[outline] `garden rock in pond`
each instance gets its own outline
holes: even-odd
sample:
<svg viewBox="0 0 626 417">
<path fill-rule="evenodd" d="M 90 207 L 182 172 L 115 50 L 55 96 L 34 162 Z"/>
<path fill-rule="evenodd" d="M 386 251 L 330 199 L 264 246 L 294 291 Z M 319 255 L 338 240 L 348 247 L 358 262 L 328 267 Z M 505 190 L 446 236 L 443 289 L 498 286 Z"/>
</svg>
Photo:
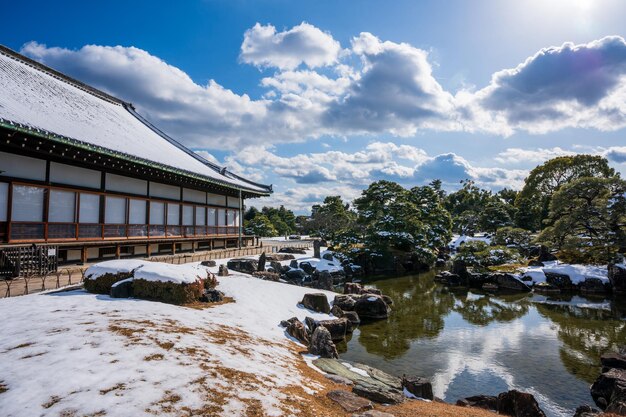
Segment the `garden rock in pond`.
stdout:
<svg viewBox="0 0 626 417">
<path fill-rule="evenodd" d="M 520 280 L 509 274 L 494 274 L 490 276 L 490 280 L 497 285 L 499 290 L 503 291 L 520 292 L 528 292 L 532 290 L 524 283 Z"/>
<path fill-rule="evenodd" d="M 611 353 L 606 353 L 601 356 L 601 363 L 603 367 L 607 371 L 614 368 L 617 369 L 626 369 L 626 354 L 614 352 L 609 352 Z"/>
<path fill-rule="evenodd" d="M 327 298 L 325 294 L 321 293 L 308 293 L 304 295 L 301 303 L 304 307 L 313 311 L 322 313 L 329 314 L 331 309 Z"/>
<path fill-rule="evenodd" d="M 371 383 L 368 381 L 362 380 L 355 384 L 352 390 L 355 394 L 373 401 L 384 404 L 398 404 L 404 401 L 404 396 L 402 392 L 388 387 L 378 383 Z"/>
<path fill-rule="evenodd" d="M 515 390 L 510 390 L 510 391 L 499 394 L 497 398 L 497 412 L 500 414 L 516 417 L 546 417 L 544 412 L 540 408 L 533 395 Z"/>
<path fill-rule="evenodd" d="M 600 415 L 601 413 L 598 409 L 594 409 L 588 405 L 584 405 L 577 408 L 573 417 L 594 417 Z"/>
<path fill-rule="evenodd" d="M 401 381 L 402 388 L 418 398 L 422 398 L 430 400 L 434 399 L 431 383 L 427 379 L 418 377 L 408 377 L 404 376 Z"/>
<path fill-rule="evenodd" d="M 552 272 L 544 271 L 546 278 L 546 282 L 551 285 L 558 288 L 563 291 L 571 291 L 576 289 L 568 275 Z"/>
<path fill-rule="evenodd" d="M 249 259 L 242 258 L 238 259 L 232 259 L 227 262 L 227 267 L 232 270 L 240 272 L 245 273 L 251 274 L 258 270 L 258 262 L 254 259 Z"/>
<path fill-rule="evenodd" d="M 312 334 L 309 346 L 309 352 L 314 355 L 318 355 L 322 358 L 332 358 L 337 359 L 339 356 L 335 345 L 332 340 L 330 332 L 326 328 L 322 326 L 318 326 Z"/>
<path fill-rule="evenodd" d="M 308 316 L 305 321 L 310 330 L 311 330 L 313 333 L 318 326 L 322 326 L 326 328 L 331 335 L 333 342 L 343 341 L 348 331 L 352 331 L 351 325 L 346 318 L 340 318 L 328 320 L 324 320 L 316 321 Z"/>
<path fill-rule="evenodd" d="M 595 403 L 603 410 L 608 410 L 610 406 L 614 403 L 616 408 L 621 403 L 626 402 L 626 370 L 620 369 L 610 369 L 609 371 L 601 374 L 596 380 L 591 387 L 591 395 Z"/>
<path fill-rule="evenodd" d="M 355 298 L 349 295 L 337 295 L 334 299 L 333 304 L 334 306 L 338 306 L 340 308 L 345 312 L 343 313 L 350 311 L 354 311 L 356 302 Z"/>
<path fill-rule="evenodd" d="M 497 397 L 493 396 L 483 395 L 477 395 L 458 400 L 456 403 L 457 406 L 482 408 L 488 410 L 497 411 Z"/>
<path fill-rule="evenodd" d="M 362 295 L 356 302 L 354 306 L 354 311 L 358 314 L 360 319 L 384 319 L 388 317 L 390 312 L 390 309 L 381 296 L 375 295 Z"/>
</svg>

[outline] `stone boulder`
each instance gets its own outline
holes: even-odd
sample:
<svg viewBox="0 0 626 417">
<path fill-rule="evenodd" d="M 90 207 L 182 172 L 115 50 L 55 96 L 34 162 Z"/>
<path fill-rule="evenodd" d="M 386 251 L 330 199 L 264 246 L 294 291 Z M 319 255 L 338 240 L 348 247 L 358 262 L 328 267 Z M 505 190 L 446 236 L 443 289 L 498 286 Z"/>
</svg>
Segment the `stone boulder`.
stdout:
<svg viewBox="0 0 626 417">
<path fill-rule="evenodd" d="M 314 355 L 318 355 L 322 358 L 332 358 L 337 359 L 339 356 L 335 345 L 332 340 L 331 334 L 326 328 L 322 326 L 318 326 L 312 334 L 309 346 L 309 352 Z"/>
<path fill-rule="evenodd" d="M 608 268 L 608 277 L 613 289 L 616 293 L 625 294 L 626 292 L 626 268 L 623 264 L 617 265 L 611 264 Z"/>
<path fill-rule="evenodd" d="M 368 381 L 363 380 L 356 383 L 352 388 L 352 392 L 360 396 L 381 404 L 398 404 L 403 402 L 405 397 L 402 392 L 394 389 L 391 389 L 380 384 L 375 383 L 371 383 Z"/>
<path fill-rule="evenodd" d="M 525 283 L 513 276 L 509 274 L 492 274 L 491 277 L 491 281 L 497 285 L 500 291 L 517 292 L 530 292 L 531 290 Z"/>
<path fill-rule="evenodd" d="M 404 389 L 416 397 L 430 400 L 434 399 L 431 383 L 427 379 L 419 377 L 408 377 L 404 376 L 401 381 L 402 388 Z"/>
<path fill-rule="evenodd" d="M 344 340 L 348 330 L 352 331 L 351 324 L 346 318 L 341 318 L 325 320 L 316 321 L 308 316 L 305 320 L 309 328 L 313 333 L 318 326 L 322 326 L 326 328 L 331 335 L 331 339 L 335 342 L 339 342 Z"/>
<path fill-rule="evenodd" d="M 224 300 L 224 293 L 218 290 L 214 289 L 205 289 L 203 294 L 200 298 L 199 301 L 209 303 L 220 302 Z"/>
<path fill-rule="evenodd" d="M 545 264 L 537 259 L 532 259 L 528 261 L 528 266 L 533 267 L 541 267 L 545 266 Z"/>
<path fill-rule="evenodd" d="M 288 269 L 283 275 L 285 280 L 300 284 L 304 281 L 307 276 L 307 274 L 303 271 L 299 269 Z"/>
<path fill-rule="evenodd" d="M 577 408 L 573 417 L 594 417 L 600 415 L 601 413 L 598 409 L 594 409 L 588 405 L 582 405 Z"/>
<path fill-rule="evenodd" d="M 232 270 L 244 273 L 252 274 L 254 272 L 258 270 L 258 262 L 254 259 L 250 259 L 241 258 L 237 259 L 232 259 L 227 262 L 227 267 Z"/>
<path fill-rule="evenodd" d="M 309 262 L 308 261 L 304 261 L 299 263 L 299 268 L 303 270 L 304 272 L 308 274 L 312 274 L 316 272 L 316 268 Z M 297 260 L 295 263 L 298 265 Z"/>
<path fill-rule="evenodd" d="M 515 390 L 510 390 L 510 391 L 499 394 L 497 398 L 497 411 L 499 414 L 517 417 L 546 417 L 544 412 L 540 408 L 533 395 Z"/>
<path fill-rule="evenodd" d="M 265 271 L 256 271 L 252 273 L 252 276 L 265 280 L 277 282 L 280 278 L 279 274 L 275 272 Z"/>
<path fill-rule="evenodd" d="M 110 295 L 111 298 L 128 298 L 133 297 L 133 284 L 132 279 L 121 280 L 115 283 L 111 286 Z"/>
<path fill-rule="evenodd" d="M 321 271 L 318 276 L 316 288 L 332 291 L 333 291 L 333 278 L 329 272 L 327 271 Z"/>
<path fill-rule="evenodd" d="M 582 294 L 604 294 L 610 291 L 610 287 L 603 282 L 600 278 L 587 277 L 584 281 L 579 284 L 579 288 Z"/>
<path fill-rule="evenodd" d="M 296 254 L 306 254 L 306 253 L 305 249 L 298 248 L 292 247 L 283 247 L 278 250 L 279 253 Z"/>
<path fill-rule="evenodd" d="M 352 282 L 347 282 L 345 283 L 344 284 L 343 293 L 346 294 L 361 294 L 361 292 L 363 288 L 361 284 Z"/>
<path fill-rule="evenodd" d="M 348 391 L 338 390 L 334 390 L 327 393 L 327 397 L 338 404 L 347 412 L 358 412 L 372 409 L 373 407 L 372 402 L 353 393 Z"/>
<path fill-rule="evenodd" d="M 354 297 L 350 295 L 336 295 L 333 302 L 333 305 L 335 305 L 342 309 L 344 312 L 353 311 L 355 310 L 355 307 L 356 301 Z"/>
<path fill-rule="evenodd" d="M 495 411 L 497 410 L 497 397 L 493 396 L 483 395 L 477 395 L 458 400 L 456 403 L 457 406 L 482 408 L 485 409 Z"/>
<path fill-rule="evenodd" d="M 622 353 L 614 352 L 609 352 L 611 353 L 606 353 L 601 356 L 601 363 L 604 369 L 607 371 L 610 369 L 626 369 L 626 354 Z"/>
<path fill-rule="evenodd" d="M 309 346 L 310 342 L 310 336 L 304 324 L 295 317 L 293 317 L 285 321 L 282 321 L 280 324 L 291 337 L 293 337 L 306 346 Z"/>
<path fill-rule="evenodd" d="M 356 302 L 354 306 L 354 310 L 358 315 L 360 319 L 386 319 L 389 315 L 390 309 L 381 296 L 375 295 L 362 295 Z"/>
<path fill-rule="evenodd" d="M 360 323 L 360 319 L 358 315 L 355 311 L 344 311 L 342 317 L 347 319 L 351 324 L 353 328 L 357 327 Z"/>
<path fill-rule="evenodd" d="M 301 303 L 305 308 L 313 311 L 322 313 L 329 314 L 331 309 L 327 298 L 325 294 L 321 293 L 308 293 L 303 296 Z"/>
<path fill-rule="evenodd" d="M 612 404 L 626 401 L 626 370 L 622 369 L 610 369 L 609 371 L 601 374 L 592 385 L 590 389 L 592 398 L 597 406 L 603 410 L 608 410 L 608 407 Z"/>
<path fill-rule="evenodd" d="M 266 256 L 267 261 L 272 262 L 278 262 L 295 259 L 295 257 L 291 254 L 273 253 L 275 254 L 270 254 Z"/>
<path fill-rule="evenodd" d="M 562 291 L 571 291 L 576 290 L 576 286 L 572 282 L 569 276 L 565 274 L 544 271 L 546 278 L 546 282 L 554 287 L 558 288 Z"/>
<path fill-rule="evenodd" d="M 260 271 L 265 271 L 265 267 L 267 260 L 267 258 L 265 252 L 263 252 L 260 256 L 258 262 L 257 269 L 255 270 Z"/>
<path fill-rule="evenodd" d="M 335 305 L 333 305 L 331 309 L 331 312 L 329 313 L 338 318 L 340 318 L 344 316 L 344 312 L 343 311 L 339 306 Z"/>
<path fill-rule="evenodd" d="M 227 276 L 229 275 L 229 271 L 226 265 L 221 264 L 219 267 L 217 276 Z"/>
<path fill-rule="evenodd" d="M 214 260 L 206 260 L 199 263 L 203 266 L 208 267 L 215 267 L 216 265 L 216 261 Z"/>
<path fill-rule="evenodd" d="M 447 286 L 454 287 L 465 285 L 466 281 L 465 281 L 457 274 L 452 273 L 448 271 L 443 271 L 435 276 L 435 281 L 439 282 Z"/>
</svg>

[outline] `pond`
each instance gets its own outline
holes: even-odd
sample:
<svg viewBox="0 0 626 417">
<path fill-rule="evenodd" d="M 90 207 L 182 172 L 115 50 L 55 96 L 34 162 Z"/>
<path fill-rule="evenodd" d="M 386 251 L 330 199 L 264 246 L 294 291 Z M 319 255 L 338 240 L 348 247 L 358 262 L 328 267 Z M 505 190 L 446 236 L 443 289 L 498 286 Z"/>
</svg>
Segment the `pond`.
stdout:
<svg viewBox="0 0 626 417">
<path fill-rule="evenodd" d="M 367 364 L 398 376 L 405 374 L 426 377 L 433 383 L 434 394 L 448 402 L 476 394 L 496 395 L 509 389 L 516 389 L 532 393 L 548 416 L 572 416 L 577 405 L 593 404 L 588 388 L 600 373 L 599 358 L 603 352 L 615 350 L 626 343 L 626 302 L 606 299 L 589 299 L 578 296 L 549 297 L 536 294 L 491 295 L 474 290 L 450 290 L 433 281 L 435 270 L 419 275 L 368 282 L 394 299 L 393 311 L 389 319 L 361 325 L 340 349 L 342 358 Z"/>
</svg>

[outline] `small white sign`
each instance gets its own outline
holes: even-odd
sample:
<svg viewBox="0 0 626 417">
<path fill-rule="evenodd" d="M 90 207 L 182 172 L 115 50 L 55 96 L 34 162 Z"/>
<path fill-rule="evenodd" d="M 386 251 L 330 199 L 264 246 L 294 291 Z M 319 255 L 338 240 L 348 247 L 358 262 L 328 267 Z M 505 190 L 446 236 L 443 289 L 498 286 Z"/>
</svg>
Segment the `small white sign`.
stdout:
<svg viewBox="0 0 626 417">
<path fill-rule="evenodd" d="M 48 249 L 48 256 L 56 256 L 56 249 L 54 248 L 50 249 Z"/>
</svg>

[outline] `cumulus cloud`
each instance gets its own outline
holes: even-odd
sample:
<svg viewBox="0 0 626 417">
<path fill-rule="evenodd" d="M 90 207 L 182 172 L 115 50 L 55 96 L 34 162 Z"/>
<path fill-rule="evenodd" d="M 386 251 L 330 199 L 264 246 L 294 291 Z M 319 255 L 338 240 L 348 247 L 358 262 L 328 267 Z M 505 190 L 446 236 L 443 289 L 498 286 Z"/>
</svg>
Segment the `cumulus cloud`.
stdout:
<svg viewBox="0 0 626 417">
<path fill-rule="evenodd" d="M 575 45 L 568 42 L 559 47 L 544 48 L 515 68 L 499 71 L 493 75 L 490 85 L 473 95 L 459 95 L 464 104 L 473 103 L 476 107 L 466 106 L 465 110 L 479 120 L 490 119 L 490 128 L 507 134 L 519 129 L 535 133 L 544 133 L 569 127 L 594 128 L 600 130 L 615 130 L 626 126 L 626 41 L 620 36 L 611 36 L 585 44 Z"/>
<path fill-rule="evenodd" d="M 299 25 L 279 33 L 273 25 L 262 25 L 258 23 L 253 27 L 245 32 L 240 55 L 240 59 L 246 63 L 262 67 L 274 67 L 282 69 L 294 69 L 303 64 L 311 68 L 330 65 L 336 63 L 341 50 L 340 44 L 329 34 L 310 24 L 304 22 Z"/>
<path fill-rule="evenodd" d="M 541 50 L 516 67 L 495 73 L 489 85 L 478 91 L 461 90 L 453 93 L 445 90 L 434 76 L 428 52 L 408 44 L 384 41 L 365 31 L 353 39 L 346 50 L 329 34 L 307 23 L 280 32 L 270 25 L 257 24 L 245 33 L 240 56 L 241 61 L 276 72 L 263 75 L 260 84 L 266 91 L 259 99 L 237 94 L 213 80 L 200 84 L 192 80 L 186 73 L 141 49 L 132 47 L 87 45 L 77 50 L 49 47 L 33 42 L 24 45 L 22 53 L 135 104 L 140 112 L 164 130 L 188 145 L 201 148 L 237 149 L 256 144 L 299 142 L 321 137 L 385 134 L 407 137 L 424 130 L 447 131 L 488 132 L 510 135 L 520 130 L 536 133 L 543 133 L 568 127 L 578 127 L 613 130 L 626 126 L 626 40 L 615 36 L 580 45 L 566 44 Z"/>
<path fill-rule="evenodd" d="M 433 76 L 427 53 L 406 43 L 383 42 L 370 33 L 361 33 L 359 37 L 352 39 L 352 51 L 362 59 L 363 69 L 359 78 L 354 80 L 347 90 L 344 98 L 333 103 L 325 114 L 324 120 L 340 129 L 357 133 L 367 133 L 387 131 L 397 135 L 406 136 L 414 134 L 418 128 L 431 128 L 450 129 L 451 118 L 454 108 L 452 95 L 444 90 Z"/>
<path fill-rule="evenodd" d="M 504 164 L 523 165 L 534 164 L 538 164 L 556 157 L 577 154 L 578 152 L 570 150 L 566 150 L 559 147 L 555 147 L 553 148 L 541 148 L 533 149 L 509 148 L 499 153 L 494 159 L 497 162 Z"/>
<path fill-rule="evenodd" d="M 605 156 L 611 161 L 618 163 L 626 163 L 626 147 L 614 147 L 610 148 L 606 151 Z"/>
</svg>

